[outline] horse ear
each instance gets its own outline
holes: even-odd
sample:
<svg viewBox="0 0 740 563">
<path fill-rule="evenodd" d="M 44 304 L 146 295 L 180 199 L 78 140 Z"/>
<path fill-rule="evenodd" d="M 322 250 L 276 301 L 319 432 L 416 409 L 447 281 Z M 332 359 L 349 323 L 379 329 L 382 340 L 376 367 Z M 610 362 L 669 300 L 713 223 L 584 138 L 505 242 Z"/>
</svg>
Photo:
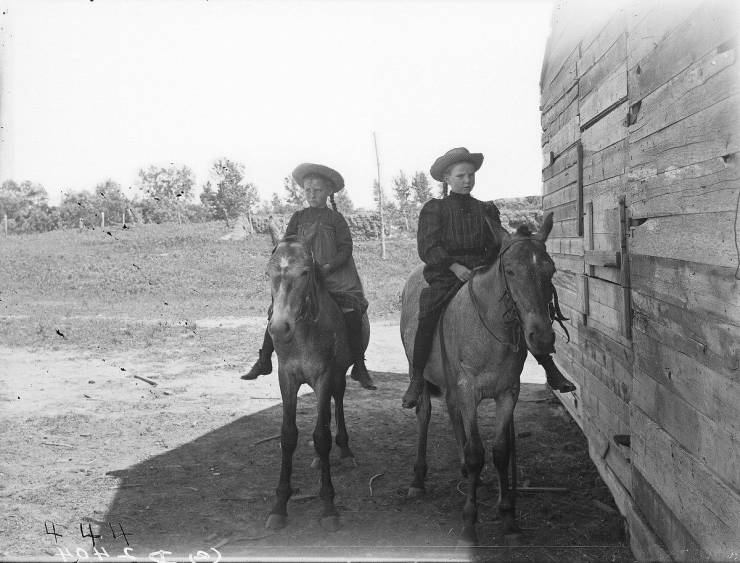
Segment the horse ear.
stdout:
<svg viewBox="0 0 740 563">
<path fill-rule="evenodd" d="M 547 239 L 552 229 L 553 225 L 553 212 L 549 212 L 545 217 L 542 226 L 534 236 L 537 239 L 544 243 Z"/>
</svg>

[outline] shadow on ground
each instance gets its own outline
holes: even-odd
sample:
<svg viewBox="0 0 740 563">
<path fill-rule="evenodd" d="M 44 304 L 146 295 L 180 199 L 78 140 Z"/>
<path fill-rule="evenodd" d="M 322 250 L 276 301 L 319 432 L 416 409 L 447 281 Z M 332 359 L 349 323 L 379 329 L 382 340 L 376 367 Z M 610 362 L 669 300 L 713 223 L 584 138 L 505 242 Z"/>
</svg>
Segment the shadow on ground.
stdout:
<svg viewBox="0 0 740 563">
<path fill-rule="evenodd" d="M 358 462 L 357 468 L 339 465 L 337 447 L 332 449 L 332 476 L 343 527 L 331 534 L 319 526 L 318 473 L 310 468 L 314 448 L 309 444 L 315 419 L 315 400 L 313 394 L 298 398 L 299 443 L 294 458 L 293 486 L 300 490 L 288 505 L 288 527 L 275 533 L 264 528 L 278 478 L 280 463 L 279 432 L 282 413 L 279 405 L 239 419 L 180 447 L 112 473 L 120 479 L 119 489 L 101 526 L 111 523 L 119 534 L 115 540 L 104 534 L 104 545 L 110 554 L 121 554 L 127 540 L 135 556 L 144 557 L 159 549 L 182 555 L 215 548 L 225 557 L 309 556 L 324 557 L 338 555 L 388 557 L 407 555 L 418 557 L 469 558 L 532 561 L 632 561 L 632 557 L 623 540 L 621 519 L 610 495 L 589 458 L 585 439 L 578 428 L 542 384 L 524 384 L 515 415 L 520 486 L 568 487 L 568 493 L 521 494 L 519 502 L 519 522 L 524 531 L 520 547 L 506 548 L 497 517 L 496 505 L 497 485 L 489 450 L 495 405 L 486 403 L 479 415 L 486 452 L 478 530 L 483 547 L 477 552 L 454 550 L 460 528 L 466 483 L 460 477 L 456 449 L 443 403 L 434 399 L 428 446 L 429 472 L 426 497 L 409 501 L 404 497 L 412 476 L 416 438 L 415 415 L 400 408 L 400 398 L 407 380 L 406 374 L 372 373 L 380 389 L 366 392 L 350 380 L 345 405 L 350 444 Z M 126 540 L 120 536 L 119 522 L 126 534 Z"/>
</svg>

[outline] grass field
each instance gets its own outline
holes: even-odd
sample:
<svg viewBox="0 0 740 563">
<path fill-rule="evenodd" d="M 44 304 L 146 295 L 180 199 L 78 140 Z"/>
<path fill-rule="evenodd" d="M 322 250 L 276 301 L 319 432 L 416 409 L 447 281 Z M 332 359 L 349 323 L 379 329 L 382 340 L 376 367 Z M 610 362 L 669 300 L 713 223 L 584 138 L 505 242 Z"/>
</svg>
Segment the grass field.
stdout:
<svg viewBox="0 0 740 563">
<path fill-rule="evenodd" d="M 69 346 L 122 349 L 151 346 L 159 338 L 197 331 L 197 320 L 228 317 L 264 316 L 270 300 L 265 268 L 272 247 L 267 235 L 256 235 L 244 241 L 219 241 L 226 230 L 222 223 L 181 225 L 141 225 L 131 229 L 92 230 L 80 232 L 73 230 L 31 235 L 12 236 L 0 239 L 0 314 L 5 318 L 0 329 L 0 342 L 10 346 L 56 347 Z M 397 315 L 400 304 L 400 295 L 407 276 L 420 263 L 413 239 L 395 239 L 387 242 L 387 259 L 380 260 L 379 241 L 356 242 L 354 256 L 370 302 L 369 315 L 375 319 Z"/>
</svg>

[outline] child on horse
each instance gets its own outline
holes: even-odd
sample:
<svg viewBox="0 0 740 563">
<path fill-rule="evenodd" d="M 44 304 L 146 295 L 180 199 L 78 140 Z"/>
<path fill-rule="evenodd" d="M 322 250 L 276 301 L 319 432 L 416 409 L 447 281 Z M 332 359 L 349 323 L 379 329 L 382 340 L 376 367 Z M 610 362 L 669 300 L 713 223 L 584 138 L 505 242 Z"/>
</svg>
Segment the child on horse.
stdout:
<svg viewBox="0 0 740 563">
<path fill-rule="evenodd" d="M 293 214 L 286 228 L 285 237 L 294 236 L 303 241 L 313 253 L 315 261 L 320 265 L 328 291 L 343 311 L 349 344 L 354 360 L 351 376 L 367 389 L 376 389 L 365 365 L 362 332 L 362 318 L 368 306 L 352 255 L 353 245 L 350 231 L 345 219 L 337 210 L 334 193 L 344 188 L 344 180 L 337 171 L 319 164 L 302 163 L 292 173 L 294 181 L 303 187 L 309 206 Z M 271 358 L 274 348 L 270 333 L 266 330 L 258 359 L 250 371 L 240 378 L 250 380 L 272 372 Z M 327 197 L 331 201 L 332 209 L 327 207 Z M 268 320 L 272 312 L 272 305 L 268 312 Z"/>
<path fill-rule="evenodd" d="M 429 285 L 421 290 L 418 326 L 415 338 L 412 362 L 412 379 L 402 399 L 402 406 L 407 409 L 416 406 L 424 383 L 423 373 L 430 353 L 438 320 L 444 307 L 466 281 L 472 277 L 475 268 L 492 263 L 496 259 L 503 240 L 509 236 L 501 224 L 497 207 L 491 202 L 483 202 L 469 195 L 475 184 L 475 173 L 482 165 L 483 157 L 482 153 L 470 153 L 466 148 L 456 148 L 449 151 L 435 161 L 430 170 L 432 178 L 443 183 L 443 199 L 430 199 L 421 210 L 418 223 L 417 238 L 418 253 L 425 266 L 422 274 Z M 562 393 L 576 389 L 560 372 L 549 354 L 534 356 L 545 369 L 548 385 Z"/>
</svg>

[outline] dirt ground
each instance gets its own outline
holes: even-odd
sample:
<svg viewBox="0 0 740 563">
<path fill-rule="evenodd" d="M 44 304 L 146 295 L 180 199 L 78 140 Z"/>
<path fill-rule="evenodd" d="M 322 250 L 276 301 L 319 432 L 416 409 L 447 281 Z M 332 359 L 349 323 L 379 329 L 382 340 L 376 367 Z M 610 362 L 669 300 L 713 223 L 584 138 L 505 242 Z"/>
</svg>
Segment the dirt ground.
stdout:
<svg viewBox="0 0 740 563">
<path fill-rule="evenodd" d="M 623 533 L 622 519 L 590 459 L 583 434 L 546 389 L 537 364 L 526 364 L 522 396 L 515 412 L 520 486 L 567 488 L 567 492 L 521 493 L 517 507 L 523 533 L 520 547 L 506 546 L 497 518 L 495 474 L 489 451 L 494 405 L 484 404 L 480 416 L 487 456 L 483 476 L 478 531 L 482 546 L 476 550 L 456 549 L 466 482 L 461 480 L 454 441 L 442 402 L 434 399 L 429 444 L 429 471 L 426 497 L 407 501 L 405 494 L 412 477 L 416 437 L 415 415 L 399 406 L 408 375 L 395 320 L 373 322 L 367 362 L 379 390 L 365 391 L 349 380 L 344 408 L 357 467 L 341 466 L 334 448 L 332 474 L 341 521 L 340 531 L 329 533 L 319 526 L 318 473 L 309 467 L 314 453 L 309 442 L 315 418 L 315 400 L 307 387 L 299 401 L 299 444 L 294 457 L 293 485 L 300 491 L 289 503 L 288 527 L 275 533 L 264 529 L 280 467 L 279 431 L 281 422 L 280 395 L 275 374 L 248 383 L 238 378 L 253 360 L 264 318 L 198 319 L 197 333 L 218 335 L 229 331 L 246 336 L 240 357 L 231 357 L 218 347 L 202 346 L 189 330 L 146 349 L 114 354 L 95 350 L 0 348 L 0 444 L 0 559 L 51 557 L 56 560 L 98 560 L 95 552 L 146 559 L 159 549 L 183 557 L 202 551 L 227 557 L 406 557 L 448 560 L 555 561 L 633 561 Z M 149 378 L 155 386 L 134 376 Z"/>
</svg>

